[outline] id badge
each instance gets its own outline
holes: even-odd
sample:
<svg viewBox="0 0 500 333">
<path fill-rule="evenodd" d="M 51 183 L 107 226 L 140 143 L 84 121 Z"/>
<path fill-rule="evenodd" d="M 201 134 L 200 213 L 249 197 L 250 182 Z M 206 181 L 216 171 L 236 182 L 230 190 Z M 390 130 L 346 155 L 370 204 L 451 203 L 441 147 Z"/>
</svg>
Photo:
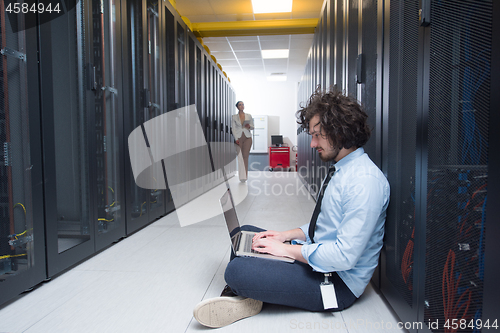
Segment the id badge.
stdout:
<svg viewBox="0 0 500 333">
<path fill-rule="evenodd" d="M 325 281 L 320 284 L 320 289 L 323 303 L 325 311 L 327 309 L 339 308 L 338 307 L 338 305 L 334 286 L 332 282 L 328 279 L 331 275 L 331 273 L 326 273 L 325 276 Z"/>
</svg>

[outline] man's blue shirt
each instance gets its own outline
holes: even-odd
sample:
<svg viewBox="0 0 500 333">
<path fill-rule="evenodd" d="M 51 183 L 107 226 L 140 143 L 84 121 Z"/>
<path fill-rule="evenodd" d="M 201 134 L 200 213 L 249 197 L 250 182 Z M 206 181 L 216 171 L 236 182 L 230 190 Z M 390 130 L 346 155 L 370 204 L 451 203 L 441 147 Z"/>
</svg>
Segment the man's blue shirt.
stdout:
<svg viewBox="0 0 500 333">
<path fill-rule="evenodd" d="M 311 244 L 308 233 L 309 223 L 301 227 L 307 239 L 301 250 L 303 256 L 314 270 L 320 272 L 336 272 L 357 298 L 361 296 L 369 282 L 378 263 L 379 254 L 383 244 L 384 226 L 390 191 L 389 183 L 381 171 L 370 159 L 363 148 L 359 148 L 343 158 L 334 165 L 336 170 L 327 187 L 324 194 L 314 236 L 315 243 Z"/>
</svg>

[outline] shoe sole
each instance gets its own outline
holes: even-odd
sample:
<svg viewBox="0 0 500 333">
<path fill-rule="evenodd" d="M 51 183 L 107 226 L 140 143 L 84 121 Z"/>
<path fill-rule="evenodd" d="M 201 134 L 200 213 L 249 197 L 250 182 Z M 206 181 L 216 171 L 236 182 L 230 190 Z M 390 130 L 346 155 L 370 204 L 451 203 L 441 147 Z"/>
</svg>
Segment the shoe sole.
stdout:
<svg viewBox="0 0 500 333">
<path fill-rule="evenodd" d="M 257 314 L 261 311 L 263 303 L 262 301 L 237 296 L 235 297 L 221 297 L 209 299 L 201 302 L 195 307 L 193 314 L 196 320 L 203 325 L 212 328 L 219 328 L 230 324 L 241 319 L 249 317 Z"/>
</svg>

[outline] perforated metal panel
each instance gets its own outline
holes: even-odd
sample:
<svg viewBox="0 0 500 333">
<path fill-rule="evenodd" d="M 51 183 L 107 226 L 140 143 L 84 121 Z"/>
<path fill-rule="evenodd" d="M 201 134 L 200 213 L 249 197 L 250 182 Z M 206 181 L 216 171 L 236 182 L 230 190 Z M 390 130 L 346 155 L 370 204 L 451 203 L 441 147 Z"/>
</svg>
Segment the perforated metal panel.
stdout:
<svg viewBox="0 0 500 333">
<path fill-rule="evenodd" d="M 415 182 L 417 101 L 418 16 L 419 1 L 391 1 L 390 6 L 391 23 L 390 30 L 390 47 L 389 80 L 391 84 L 389 88 L 389 132 L 391 136 L 388 142 L 388 151 L 387 174 L 391 189 L 391 203 L 388 210 L 386 225 L 386 250 L 387 270 L 385 274 L 409 306 L 413 306 L 414 227 L 415 221 Z"/>
<path fill-rule="evenodd" d="M 487 194 L 488 116 L 489 118 L 492 8 L 492 1 L 431 1 L 430 67 L 429 96 L 427 210 L 425 304 L 425 321 L 440 322 L 435 332 L 453 331 L 446 324 L 452 325 L 453 319 L 460 324 L 460 332 L 479 332 L 470 322 L 481 318 L 483 289 L 485 227 Z"/>
</svg>

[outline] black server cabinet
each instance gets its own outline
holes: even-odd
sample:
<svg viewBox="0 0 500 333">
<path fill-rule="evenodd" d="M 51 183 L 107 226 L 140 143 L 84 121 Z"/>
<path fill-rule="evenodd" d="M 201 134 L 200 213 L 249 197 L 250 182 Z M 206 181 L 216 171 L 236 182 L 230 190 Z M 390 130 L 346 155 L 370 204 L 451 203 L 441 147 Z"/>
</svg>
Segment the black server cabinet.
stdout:
<svg viewBox="0 0 500 333">
<path fill-rule="evenodd" d="M 201 81 L 199 76 L 201 68 L 201 63 L 199 58 L 201 55 L 201 50 L 199 48 L 196 44 L 194 36 L 190 35 L 188 38 L 188 64 L 187 68 L 188 72 L 188 104 L 196 106 L 197 116 L 200 121 L 200 129 L 190 133 L 189 134 L 188 138 L 196 142 L 200 142 L 203 137 L 203 132 L 201 126 L 201 119 L 200 115 L 201 107 L 201 102 L 199 94 L 200 93 L 198 83 Z M 203 159 L 205 156 L 199 156 L 200 162 L 196 163 L 196 161 L 191 161 L 192 165 L 189 167 L 194 170 L 192 179 L 189 184 L 189 200 L 195 198 L 203 193 L 203 178 L 201 178 L 202 168 L 205 163 Z M 198 56 L 197 52 L 198 50 L 200 53 Z"/>
<path fill-rule="evenodd" d="M 455 320 L 461 325 L 460 331 L 477 331 L 477 325 L 470 325 L 471 320 L 483 319 L 483 297 L 489 293 L 484 287 L 485 245 L 495 239 L 490 232 L 485 218 L 491 214 L 487 209 L 488 197 L 488 165 L 490 133 L 494 125 L 489 122 L 490 113 L 497 112 L 498 108 L 489 103 L 491 93 L 499 93 L 491 90 L 491 62 L 496 61 L 491 57 L 492 33 L 492 1 L 471 1 L 467 2 L 445 1 L 430 1 L 431 25 L 425 28 L 423 98 L 424 131 L 422 137 L 424 143 L 422 175 L 422 185 L 427 186 L 420 199 L 425 205 L 425 218 L 425 251 L 420 252 L 425 259 L 425 274 L 420 272 L 419 319 L 424 322 L 440 323 L 438 331 Z M 492 316 L 491 321 L 498 319 Z"/>
<path fill-rule="evenodd" d="M 109 0 L 101 2 L 93 2 L 92 29 L 92 43 L 86 43 L 91 49 L 91 55 L 90 59 L 92 84 L 89 93 L 91 102 L 87 106 L 93 125 L 90 129 L 92 134 L 91 139 L 92 146 L 90 150 L 92 158 L 91 162 L 92 174 L 91 183 L 92 189 L 91 202 L 97 215 L 94 231 L 95 237 L 95 251 L 102 249 L 125 235 L 125 195 L 123 162 L 125 145 L 123 138 L 123 108 L 122 65 L 121 48 L 122 30 L 121 23 L 124 16 L 120 15 L 122 2 L 118 0 Z"/>
<path fill-rule="evenodd" d="M 362 18 L 360 14 L 360 0 L 355 0 L 353 1 L 346 1 L 345 6 L 345 26 L 346 28 L 344 32 L 345 36 L 346 76 L 345 86 L 346 93 L 358 99 L 359 99 L 358 93 L 360 89 L 357 83 L 357 70 L 358 56 L 360 53 L 360 46 L 358 45 L 363 39 L 361 35 L 362 31 L 358 25 L 362 22 Z"/>
<path fill-rule="evenodd" d="M 416 186 L 416 176 L 417 136 L 416 132 L 417 116 L 417 94 L 419 31 L 418 14 L 419 5 L 417 1 L 391 1 L 390 7 L 385 8 L 385 38 L 391 38 L 384 52 L 384 83 L 389 81 L 384 92 L 384 150 L 383 169 L 391 186 L 391 200 L 387 213 L 385 233 L 385 242 L 381 258 L 382 291 L 402 320 L 407 322 L 416 321 L 416 298 L 414 294 L 414 273 L 423 268 L 416 266 L 412 259 L 415 242 Z"/>
<path fill-rule="evenodd" d="M 487 205 L 487 212 L 486 223 L 488 234 L 487 242 L 485 246 L 484 267 L 484 281 L 483 318 L 496 318 L 500 310 L 498 306 L 498 299 L 500 299 L 500 290 L 497 277 L 500 275 L 500 268 L 497 254 L 500 253 L 500 242 L 494 241 L 500 236 L 500 224 L 497 222 L 500 215 L 500 207 L 494 203 L 500 202 L 500 174 L 498 171 L 500 168 L 500 159 L 498 153 L 500 146 L 500 131 L 492 130 L 490 125 L 489 136 L 488 161 L 488 181 L 489 197 Z M 491 64 L 490 73 L 500 73 L 500 40 L 499 36 L 500 30 L 500 3 L 497 1 L 493 1 L 492 8 L 493 17 L 492 28 Z M 490 110 L 498 110 L 500 103 L 500 95 L 496 92 L 500 91 L 500 79 L 498 75 L 491 75 L 490 90 Z M 490 112 L 489 117 L 489 124 L 497 124 L 500 122 L 500 112 Z"/>
<path fill-rule="evenodd" d="M 186 54 L 187 50 L 186 43 L 186 34 L 185 26 L 181 25 L 180 19 L 176 16 L 174 20 L 175 52 L 175 99 L 176 109 L 181 108 L 186 106 Z M 186 151 L 189 145 L 188 131 L 186 127 L 184 127 L 187 122 L 176 118 L 176 135 L 176 151 Z M 175 185 L 175 205 L 178 207 L 188 201 L 188 184 L 184 182 L 184 183 Z M 180 158 L 176 160 L 175 175 L 181 179 L 185 179 L 187 178 L 183 175 L 190 166 L 184 165 L 185 160 Z M 168 28 L 166 33 L 169 33 Z"/>
<path fill-rule="evenodd" d="M 176 96 L 176 20 L 174 14 L 175 10 L 171 7 L 170 3 L 164 2 L 160 6 L 163 15 L 161 21 L 160 45 L 163 52 L 160 53 L 160 60 L 162 65 L 160 81 L 161 81 L 162 101 L 162 113 L 177 109 L 178 107 Z M 167 190 L 165 191 L 166 211 L 167 213 L 175 208 L 171 191 L 167 185 Z"/>
<path fill-rule="evenodd" d="M 36 42 L 36 27 L 27 27 L 26 22 L 17 19 L 18 15 L 7 15 L 2 4 L 0 10 L 0 48 L 3 52 L 0 56 L 0 142 L 4 155 L 0 163 L 0 303 L 3 303 L 42 281 L 46 277 L 45 254 L 45 244 L 43 214 L 42 160 L 40 138 L 39 83 Z"/>
<path fill-rule="evenodd" d="M 91 133 L 95 132 L 94 99 L 85 80 L 85 68 L 91 68 L 87 65 L 91 60 L 91 55 L 84 43 L 92 40 L 89 26 L 92 19 L 91 11 L 92 5 L 88 2 L 79 2 L 67 13 L 40 26 L 39 42 L 41 86 L 40 91 L 42 123 L 42 141 L 44 164 L 44 183 L 47 272 L 48 276 L 52 276 L 94 253 L 95 232 L 97 216 L 92 210 L 94 207 L 92 199 L 96 194 L 92 182 L 95 178 L 95 169 L 90 166 L 96 162 L 91 152 L 93 149 Z"/>
<path fill-rule="evenodd" d="M 167 11 L 161 11 L 162 6 L 161 2 L 155 1 L 147 1 L 147 32 L 148 36 L 147 40 L 148 52 L 147 60 L 148 78 L 147 87 L 149 102 L 147 101 L 146 117 L 145 122 L 168 112 L 169 104 L 175 100 L 165 92 L 165 83 L 163 74 L 170 69 L 165 68 L 165 61 L 161 60 L 166 56 L 165 47 L 168 51 L 168 57 L 173 51 L 173 45 L 167 43 L 173 43 L 173 40 L 166 38 L 163 32 L 162 24 L 166 24 L 167 20 Z M 166 189 L 148 189 L 149 193 L 149 203 L 148 222 L 151 222 L 169 212 L 173 210 L 174 206 L 167 180 L 165 178 Z M 173 64 L 174 58 L 167 60 L 167 66 Z"/>
<path fill-rule="evenodd" d="M 120 9 L 120 3 L 112 0 L 103 2 L 76 2 L 67 13 L 40 26 L 40 52 L 42 135 L 44 162 L 44 185 L 48 276 L 53 276 L 125 235 L 124 191 L 123 184 L 123 124 L 121 102 L 121 32 Z"/>
<path fill-rule="evenodd" d="M 322 42 L 323 46 L 322 51 L 323 68 L 322 75 L 323 79 L 322 82 L 322 86 L 326 89 L 331 87 L 333 83 L 331 76 L 331 69 L 332 65 L 331 56 L 332 31 L 331 26 L 331 0 L 326 0 L 323 5 L 321 20 L 322 24 L 321 28 L 322 30 Z"/>
<path fill-rule="evenodd" d="M 143 123 L 156 117 L 162 113 L 162 90 L 160 52 L 160 13 L 157 2 L 147 2 L 140 0 L 127 1 L 127 5 L 122 10 L 122 14 L 127 25 L 123 27 L 124 34 L 123 43 L 123 81 L 124 139 L 126 143 L 129 134 Z M 125 150 L 125 163 L 126 213 L 126 225 L 127 235 L 136 231 L 173 209 L 173 204 L 167 205 L 168 190 L 156 189 L 145 189 L 137 186 L 131 169 L 130 158 L 127 148 Z"/>
<path fill-rule="evenodd" d="M 204 129 L 205 139 L 208 145 L 210 154 L 210 162 L 214 171 L 214 166 L 213 155 L 211 152 L 210 142 L 212 141 L 212 126 L 211 105 L 212 92 L 211 77 L 211 65 L 208 54 L 204 54 L 203 58 L 204 70 L 204 78 L 203 82 L 204 86 L 204 104 L 203 113 Z M 208 190 L 211 186 L 213 179 L 213 174 L 211 173 L 206 178 L 206 182 L 204 186 L 204 190 Z"/>
<path fill-rule="evenodd" d="M 345 38 L 344 33 L 345 29 L 345 3 L 344 5 L 345 0 L 331 0 L 332 2 L 331 9 L 332 13 L 331 18 L 335 18 L 335 24 L 332 25 L 332 29 L 334 29 L 335 40 L 333 48 L 334 48 L 334 82 L 335 86 L 339 89 L 345 89 L 345 51 Z"/>
<path fill-rule="evenodd" d="M 136 128 L 143 124 L 146 118 L 146 114 L 149 107 L 155 107 L 150 99 L 149 82 L 149 44 L 152 37 L 154 46 L 157 35 L 158 9 L 153 6 L 148 7 L 143 0 L 127 1 L 125 16 L 127 24 L 123 40 L 123 91 L 128 93 L 123 93 L 124 119 L 124 138 L 127 139 L 129 134 Z M 130 160 L 129 149 L 125 149 L 125 156 L 126 221 L 127 235 L 131 230 L 136 230 L 150 221 L 148 214 L 149 202 L 149 190 L 141 188 L 137 186 L 132 172 Z"/>
<path fill-rule="evenodd" d="M 371 138 L 364 147 L 365 151 L 376 164 L 381 167 L 380 145 L 381 141 L 381 128 L 377 127 L 381 125 L 381 108 L 377 106 L 377 78 L 380 72 L 377 64 L 378 30 L 378 5 L 377 1 L 360 1 L 357 7 L 350 7 L 349 12 L 348 53 L 348 72 L 347 77 L 349 89 L 347 90 L 354 95 L 362 104 L 365 111 L 368 115 L 368 123 L 372 131 Z"/>
<path fill-rule="evenodd" d="M 490 103 L 494 98 L 492 67 L 499 59 L 492 56 L 493 26 L 493 1 L 456 2 L 450 1 L 391 1 L 386 10 L 386 17 L 390 16 L 386 38 L 390 45 L 386 49 L 384 67 L 389 88 L 384 96 L 386 121 L 384 165 L 392 188 L 391 203 L 388 213 L 382 270 L 382 291 L 393 307 L 404 322 L 419 322 L 420 326 L 411 326 L 410 331 L 444 332 L 448 331 L 477 332 L 487 325 L 497 324 L 498 305 L 493 305 L 492 296 L 499 288 L 490 282 L 488 290 L 486 281 L 495 281 L 497 268 L 489 266 L 494 246 L 491 242 L 498 236 L 498 229 L 490 228 L 497 220 L 487 200 L 490 187 L 498 189 L 498 184 L 492 183 L 488 171 L 493 169 L 490 147 L 499 136 L 490 130 L 490 117 L 499 106 Z"/>
</svg>

